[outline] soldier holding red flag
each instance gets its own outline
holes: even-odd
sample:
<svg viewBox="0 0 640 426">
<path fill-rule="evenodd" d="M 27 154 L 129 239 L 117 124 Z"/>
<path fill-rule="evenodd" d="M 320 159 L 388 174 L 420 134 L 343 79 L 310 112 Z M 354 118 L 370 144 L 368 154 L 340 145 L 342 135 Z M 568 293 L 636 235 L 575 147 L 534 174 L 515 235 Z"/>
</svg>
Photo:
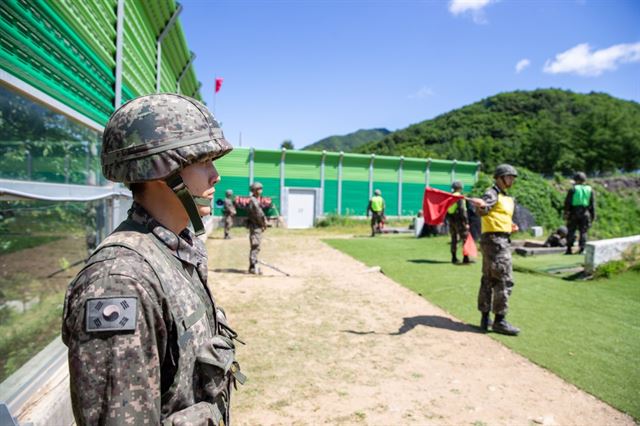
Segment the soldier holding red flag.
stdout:
<svg viewBox="0 0 640 426">
<path fill-rule="evenodd" d="M 510 234 L 518 230 L 518 226 L 513 222 L 513 216 L 515 209 L 514 199 L 507 194 L 507 190 L 512 186 L 518 174 L 515 168 L 508 164 L 502 164 L 496 167 L 494 174 L 495 184 L 486 190 L 482 198 L 472 198 L 468 199 L 476 206 L 477 213 L 481 216 L 482 231 L 481 240 L 481 247 L 483 255 L 483 263 L 481 284 L 478 296 L 478 308 L 482 314 L 481 321 L 481 330 L 486 331 L 491 324 L 490 313 L 492 307 L 495 317 L 492 326 L 492 330 L 498 333 L 509 335 L 517 335 L 521 330 L 507 322 L 505 318 L 508 310 L 508 301 L 514 285 L 512 270 L 512 263 L 510 247 Z"/>
</svg>

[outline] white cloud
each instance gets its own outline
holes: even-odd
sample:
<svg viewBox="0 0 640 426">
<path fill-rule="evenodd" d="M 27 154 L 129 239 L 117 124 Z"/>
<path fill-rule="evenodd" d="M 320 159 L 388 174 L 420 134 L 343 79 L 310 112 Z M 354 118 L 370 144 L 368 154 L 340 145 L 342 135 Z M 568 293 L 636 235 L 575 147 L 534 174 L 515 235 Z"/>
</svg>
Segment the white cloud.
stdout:
<svg viewBox="0 0 640 426">
<path fill-rule="evenodd" d="M 530 60 L 525 58 L 521 60 L 515 65 L 516 73 L 519 73 L 529 66 L 530 66 L 531 63 Z"/>
<path fill-rule="evenodd" d="M 413 99 L 421 99 L 433 96 L 434 94 L 433 90 L 429 87 L 423 86 L 416 92 L 412 94 L 408 95 L 408 98 Z"/>
<path fill-rule="evenodd" d="M 637 43 L 621 44 L 598 50 L 592 50 L 588 43 L 580 44 L 570 49 L 556 55 L 554 60 L 547 60 L 544 66 L 543 71 L 550 74 L 571 73 L 586 76 L 597 76 L 601 74 L 605 71 L 611 71 L 617 69 L 618 65 L 623 63 L 640 62 L 640 42 Z"/>
<path fill-rule="evenodd" d="M 498 0 L 450 0 L 449 5 L 449 11 L 454 15 L 458 15 L 468 13 L 472 15 L 474 22 L 481 24 L 486 23 L 483 9 L 490 4 L 495 2 Z"/>
</svg>

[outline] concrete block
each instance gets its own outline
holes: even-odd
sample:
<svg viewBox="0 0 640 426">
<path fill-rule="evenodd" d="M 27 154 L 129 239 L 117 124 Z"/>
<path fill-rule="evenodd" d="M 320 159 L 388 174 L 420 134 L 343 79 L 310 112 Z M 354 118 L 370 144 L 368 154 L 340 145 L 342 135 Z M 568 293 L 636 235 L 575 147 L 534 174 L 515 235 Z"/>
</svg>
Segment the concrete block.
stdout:
<svg viewBox="0 0 640 426">
<path fill-rule="evenodd" d="M 585 251 L 585 271 L 588 273 L 593 273 L 598 266 L 604 263 L 615 260 L 619 260 L 622 258 L 622 254 L 626 249 L 635 244 L 640 244 L 640 235 L 635 235 L 633 236 L 588 242 Z"/>
<path fill-rule="evenodd" d="M 541 226 L 532 226 L 531 228 L 531 232 L 534 238 L 535 237 L 541 237 L 543 234 L 543 227 Z"/>
</svg>

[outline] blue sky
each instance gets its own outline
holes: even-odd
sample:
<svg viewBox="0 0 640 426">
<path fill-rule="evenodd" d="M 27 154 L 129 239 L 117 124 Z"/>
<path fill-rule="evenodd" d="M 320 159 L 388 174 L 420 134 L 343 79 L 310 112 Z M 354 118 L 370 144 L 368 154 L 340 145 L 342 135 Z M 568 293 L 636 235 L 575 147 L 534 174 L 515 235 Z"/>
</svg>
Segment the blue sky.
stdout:
<svg viewBox="0 0 640 426">
<path fill-rule="evenodd" d="M 242 132 L 242 145 L 263 148 L 277 148 L 284 139 L 291 139 L 297 149 L 327 136 L 371 128 L 399 129 L 504 91 L 544 88 L 561 88 L 583 93 L 597 91 L 640 102 L 640 0 L 538 0 L 368 1 L 308 0 L 286 1 L 209 1 L 183 0 L 181 19 L 190 49 L 197 54 L 194 66 L 202 87 L 201 92 L 210 109 L 214 109 L 214 76 L 224 77 L 224 82 L 215 102 L 215 114 L 222 123 L 225 135 L 235 147 Z"/>
</svg>

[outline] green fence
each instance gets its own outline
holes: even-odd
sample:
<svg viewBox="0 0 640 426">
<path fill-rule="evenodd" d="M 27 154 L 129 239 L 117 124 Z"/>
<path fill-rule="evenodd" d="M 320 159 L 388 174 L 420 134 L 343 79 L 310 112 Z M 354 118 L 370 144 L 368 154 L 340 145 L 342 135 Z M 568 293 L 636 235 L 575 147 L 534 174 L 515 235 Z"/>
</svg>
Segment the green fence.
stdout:
<svg viewBox="0 0 640 426">
<path fill-rule="evenodd" d="M 415 215 L 421 207 L 425 185 L 448 191 L 453 180 L 459 180 L 463 183 L 465 191 L 469 191 L 477 179 L 478 163 L 356 154 L 344 154 L 333 152 L 264 150 L 247 148 L 235 148 L 232 152 L 215 163 L 222 178 L 217 187 L 217 194 L 220 199 L 228 188 L 238 195 L 247 195 L 251 181 L 259 181 L 264 185 L 263 195 L 272 198 L 279 211 L 283 210 L 281 205 L 283 188 L 320 188 L 323 214 L 336 214 L 356 216 L 365 216 L 368 201 L 375 189 L 380 189 L 385 200 L 387 215 L 399 216 Z M 216 206 L 214 214 L 221 215 L 221 209 Z"/>
</svg>

